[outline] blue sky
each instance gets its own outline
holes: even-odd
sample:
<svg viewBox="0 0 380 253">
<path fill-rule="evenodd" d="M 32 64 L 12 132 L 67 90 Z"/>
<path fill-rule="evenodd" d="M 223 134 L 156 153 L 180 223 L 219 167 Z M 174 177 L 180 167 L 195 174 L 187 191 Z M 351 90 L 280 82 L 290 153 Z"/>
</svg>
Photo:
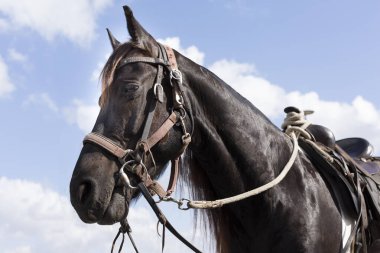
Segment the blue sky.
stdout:
<svg viewBox="0 0 380 253">
<path fill-rule="evenodd" d="M 310 118 L 313 122 L 326 125 L 334 130 L 337 137 L 360 136 L 369 138 L 380 151 L 380 103 L 378 96 L 380 89 L 380 1 L 246 1 L 242 0 L 168 1 L 139 0 L 127 1 L 97 0 L 71 0 L 67 1 L 49 0 L 0 0 L 0 112 L 2 116 L 0 127 L 0 243 L 8 253 L 63 252 L 80 249 L 84 252 L 100 252 L 109 247 L 111 238 L 116 229 L 82 225 L 68 203 L 68 188 L 70 177 L 81 147 L 81 141 L 85 133 L 90 131 L 98 110 L 96 105 L 100 87 L 96 78 L 111 49 L 105 30 L 108 26 L 120 41 L 129 39 L 121 6 L 127 4 L 131 6 L 138 20 L 154 37 L 169 44 L 184 54 L 215 72 L 278 124 L 283 118 L 282 108 L 290 104 L 317 111 Z M 154 229 L 154 218 L 141 204 L 135 207 L 136 235 L 142 237 Z M 182 222 L 183 214 L 167 210 L 175 218 L 182 217 L 177 226 L 190 235 L 192 227 L 188 217 Z M 159 238 L 150 246 L 143 245 L 143 252 L 159 249 Z M 62 237 L 70 239 L 70 243 L 52 243 Z M 166 252 L 178 252 L 177 244 Z M 199 231 L 193 240 L 199 239 Z M 40 224 L 45 224 L 46 229 L 42 229 Z"/>
</svg>

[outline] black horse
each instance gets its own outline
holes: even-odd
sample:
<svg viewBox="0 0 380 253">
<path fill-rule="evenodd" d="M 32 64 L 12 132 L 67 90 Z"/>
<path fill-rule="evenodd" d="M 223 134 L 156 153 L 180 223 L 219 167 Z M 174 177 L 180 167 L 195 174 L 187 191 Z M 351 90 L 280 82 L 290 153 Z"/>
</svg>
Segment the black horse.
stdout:
<svg viewBox="0 0 380 253">
<path fill-rule="evenodd" d="M 269 121 L 259 110 L 210 71 L 175 51 L 175 57 L 182 74 L 182 93 L 185 106 L 181 114 L 185 114 L 183 125 L 174 125 L 162 140 L 150 150 L 151 154 L 146 155 L 145 164 L 151 177 L 158 178 L 168 162 L 181 154 L 182 144 L 183 126 L 191 133 L 192 140 L 185 153 L 179 176 L 190 185 L 194 199 L 219 199 L 239 194 L 269 182 L 279 174 L 291 155 L 293 146 L 290 138 Z M 342 217 L 326 183 L 306 155 L 300 152 L 290 172 L 280 184 L 261 194 L 217 209 L 200 211 L 209 223 L 209 229 L 215 238 L 218 252 L 308 252 L 333 253 L 340 252 L 342 245 Z M 150 101 L 156 99 L 152 87 L 156 81 L 159 63 L 139 61 L 138 59 L 159 58 L 161 49 L 158 43 L 136 20 L 128 6 L 124 8 L 131 41 L 122 44 L 111 36 L 113 51 L 102 72 L 103 91 L 100 101 L 101 109 L 92 132 L 104 136 L 124 149 L 134 149 L 143 134 L 146 119 L 150 111 Z M 130 201 L 140 193 L 134 189 L 127 189 L 120 183 L 118 173 L 122 164 L 118 158 L 100 146 L 90 142 L 85 142 L 74 170 L 70 186 L 71 202 L 82 220 L 87 223 L 113 224 L 122 220 L 127 214 Z M 157 104 L 152 120 L 150 135 L 157 130 L 173 111 L 173 106 L 176 102 L 173 97 L 170 76 L 165 66 L 162 73 L 162 102 Z M 139 177 L 129 174 L 132 186 L 139 182 Z M 136 59 L 126 64 L 122 64 L 123 59 Z"/>
</svg>

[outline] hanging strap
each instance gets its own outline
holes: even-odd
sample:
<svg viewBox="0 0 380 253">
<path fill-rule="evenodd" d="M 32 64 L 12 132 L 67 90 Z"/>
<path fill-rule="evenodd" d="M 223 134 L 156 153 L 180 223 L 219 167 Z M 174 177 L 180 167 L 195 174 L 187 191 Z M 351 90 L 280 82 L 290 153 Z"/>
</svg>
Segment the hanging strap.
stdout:
<svg viewBox="0 0 380 253">
<path fill-rule="evenodd" d="M 179 163 L 180 157 L 175 158 L 177 159 L 171 160 L 171 170 L 170 177 L 167 190 L 167 196 L 170 196 L 174 191 L 176 186 L 177 178 L 178 180 L 179 168 Z"/>
<path fill-rule="evenodd" d="M 126 232 L 134 249 L 136 253 L 140 253 L 139 252 L 135 243 L 132 237 L 131 233 L 132 231 L 129 224 L 127 220 L 126 219 L 123 221 L 119 223 L 121 223 L 121 227 L 119 228 L 118 232 L 113 241 L 111 249 L 111 253 L 113 253 L 114 248 L 117 240 L 119 237 L 121 233 L 122 235 L 122 240 L 119 246 L 119 248 L 118 253 L 121 253 L 124 243 L 125 239 L 125 234 Z"/>
<path fill-rule="evenodd" d="M 203 253 L 198 249 L 188 241 L 173 227 L 162 212 L 157 205 L 155 201 L 150 194 L 148 190 L 145 186 L 143 182 L 139 182 L 138 186 L 142 193 L 145 198 L 149 204 L 159 220 L 160 223 L 164 226 L 178 239 L 193 251 L 197 253 Z"/>
</svg>

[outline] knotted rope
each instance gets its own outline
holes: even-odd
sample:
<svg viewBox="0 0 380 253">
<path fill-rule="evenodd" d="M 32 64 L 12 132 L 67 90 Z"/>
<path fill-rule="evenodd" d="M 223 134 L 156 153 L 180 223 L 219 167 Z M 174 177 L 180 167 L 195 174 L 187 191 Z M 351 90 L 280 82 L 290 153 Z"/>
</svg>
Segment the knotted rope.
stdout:
<svg viewBox="0 0 380 253">
<path fill-rule="evenodd" d="M 288 107 L 284 109 L 287 114 L 282 125 L 281 126 L 284 131 L 288 134 L 295 131 L 297 138 L 302 137 L 304 141 L 311 145 L 318 152 L 327 160 L 332 163 L 334 160 L 331 155 L 321 148 L 315 141 L 309 132 L 306 131 L 307 127 L 311 125 L 311 122 L 307 121 L 306 116 L 314 113 L 314 111 L 310 110 L 301 111 L 297 108 L 293 107 Z"/>
<path fill-rule="evenodd" d="M 301 136 L 306 139 L 312 139 L 311 135 L 306 131 L 306 128 L 312 124 L 306 120 L 306 115 L 310 115 L 314 112 L 310 110 L 301 111 L 294 107 L 287 107 L 286 109 L 285 107 L 286 116 L 283 123 L 282 123 L 281 127 L 285 132 L 286 134 L 290 135 L 291 132 L 294 132 L 298 138 Z"/>
</svg>

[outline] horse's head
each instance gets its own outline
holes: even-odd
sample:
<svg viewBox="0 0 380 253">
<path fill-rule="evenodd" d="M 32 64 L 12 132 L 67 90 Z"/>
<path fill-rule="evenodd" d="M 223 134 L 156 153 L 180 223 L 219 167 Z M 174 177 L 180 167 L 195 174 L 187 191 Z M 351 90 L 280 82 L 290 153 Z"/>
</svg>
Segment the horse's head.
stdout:
<svg viewBox="0 0 380 253">
<path fill-rule="evenodd" d="M 131 41 L 121 44 L 109 33 L 112 46 L 114 50 L 107 62 L 102 73 L 102 81 L 103 91 L 99 101 L 101 109 L 92 132 L 85 139 L 84 144 L 73 173 L 70 186 L 71 202 L 82 220 L 89 223 L 96 222 L 100 224 L 111 224 L 122 220 L 128 212 L 130 200 L 138 194 L 137 190 L 126 185 L 135 186 L 146 177 L 155 178 L 159 176 L 167 163 L 181 154 L 184 148 L 183 141 L 186 133 L 184 119 L 186 111 L 182 103 L 183 99 L 178 83 L 173 83 L 173 78 L 179 78 L 168 60 L 165 48 L 155 41 L 139 24 L 128 7 L 124 7 L 129 33 L 131 37 Z"/>
</svg>

